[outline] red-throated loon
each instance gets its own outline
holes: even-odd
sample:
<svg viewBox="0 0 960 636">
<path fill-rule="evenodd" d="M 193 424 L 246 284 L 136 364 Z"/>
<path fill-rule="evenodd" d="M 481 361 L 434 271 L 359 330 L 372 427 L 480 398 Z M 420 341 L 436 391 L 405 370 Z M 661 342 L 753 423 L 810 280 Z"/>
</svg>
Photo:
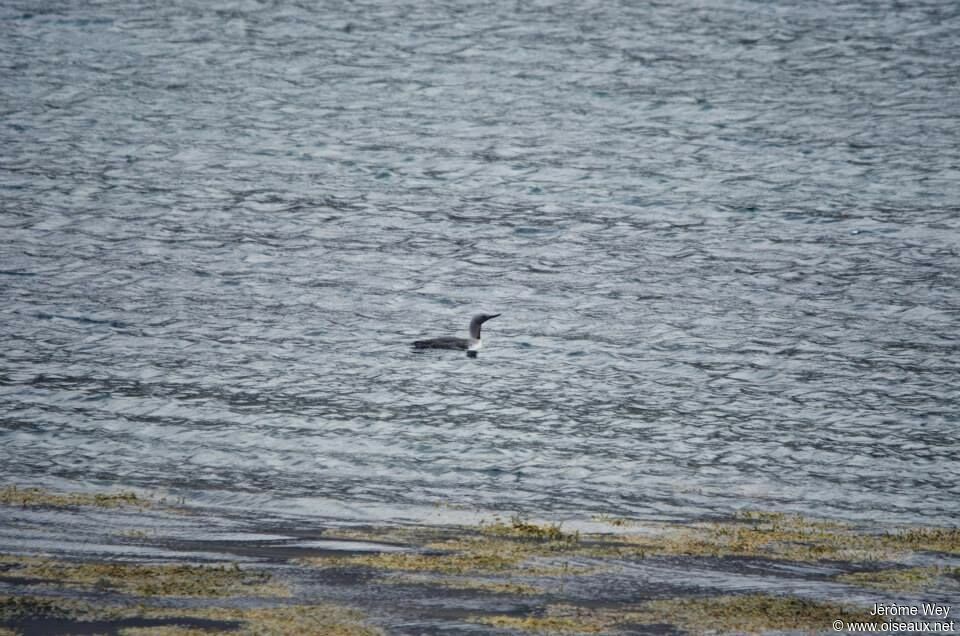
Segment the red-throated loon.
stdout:
<svg viewBox="0 0 960 636">
<path fill-rule="evenodd" d="M 412 346 L 416 349 L 446 349 L 465 350 L 470 354 L 474 354 L 482 347 L 481 334 L 481 325 L 488 320 L 499 316 L 502 314 L 478 314 L 473 317 L 470 323 L 469 330 L 470 334 L 470 338 L 448 337 L 444 337 L 429 339 L 414 341 Z"/>
</svg>

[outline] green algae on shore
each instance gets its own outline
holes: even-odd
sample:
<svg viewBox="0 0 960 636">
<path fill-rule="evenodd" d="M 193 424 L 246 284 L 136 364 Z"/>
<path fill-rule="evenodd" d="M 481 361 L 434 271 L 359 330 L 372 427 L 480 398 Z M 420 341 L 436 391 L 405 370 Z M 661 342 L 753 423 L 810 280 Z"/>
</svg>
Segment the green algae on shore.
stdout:
<svg viewBox="0 0 960 636">
<path fill-rule="evenodd" d="M 915 527 L 889 531 L 880 536 L 880 540 L 888 545 L 916 551 L 937 552 L 956 554 L 960 554 L 960 528 L 922 527 Z"/>
<path fill-rule="evenodd" d="M 579 540 L 579 532 L 569 533 L 562 532 L 561 524 L 537 524 L 525 519 L 517 514 L 510 518 L 510 523 L 505 523 L 498 519 L 491 523 L 481 523 L 479 528 L 482 533 L 495 536 L 501 536 L 555 543 L 565 543 L 574 546 Z"/>
<path fill-rule="evenodd" d="M 0 622 L 10 622 L 28 618 L 59 619 L 74 619 L 78 620 L 87 619 L 88 612 L 92 609 L 91 605 L 72 599 L 53 597 L 29 596 L 0 596 Z M 104 619 L 111 620 L 123 615 L 119 610 L 104 608 L 97 615 Z"/>
<path fill-rule="evenodd" d="M 381 636 L 382 630 L 368 624 L 365 615 L 357 609 L 329 603 L 249 608 L 232 608 L 214 606 L 177 608 L 92 604 L 73 599 L 34 597 L 0 597 L 0 622 L 6 623 L 9 634 L 18 634 L 17 625 L 36 618 L 76 623 L 80 627 L 93 621 L 110 623 L 113 631 L 123 636 L 143 636 L 150 635 L 183 636 L 221 634 L 287 636 L 313 635 L 320 636 Z M 126 626 L 130 621 L 148 623 L 143 626 Z"/>
<path fill-rule="evenodd" d="M 550 565 L 528 564 L 529 559 L 546 556 L 558 556 L 558 552 L 547 549 L 537 550 L 527 546 L 513 544 L 508 541 L 488 540 L 451 539 L 445 542 L 427 545 L 428 552 L 382 552 L 337 556 L 323 556 L 307 557 L 298 561 L 304 564 L 324 568 L 338 568 L 358 566 L 379 570 L 411 572 L 431 572 L 450 575 L 491 574 L 521 574 L 533 576 L 549 576 L 570 573 L 583 573 L 586 569 L 567 565 Z"/>
<path fill-rule="evenodd" d="M 382 570 L 412 572 L 431 572 L 450 575 L 489 574 L 518 574 L 546 576 L 585 572 L 583 567 L 572 567 L 568 564 L 556 565 L 530 564 L 531 560 L 538 557 L 554 558 L 575 555 L 580 535 L 563 533 L 558 526 L 542 526 L 515 518 L 510 525 L 499 522 L 481 525 L 477 528 L 456 528 L 443 531 L 429 530 L 421 538 L 410 532 L 403 537 L 412 551 L 402 552 L 376 552 L 365 554 L 308 557 L 300 561 L 305 564 L 324 568 L 358 566 Z M 374 540 L 385 535 L 381 533 L 360 534 L 355 532 L 349 534 L 350 538 Z"/>
<path fill-rule="evenodd" d="M 60 508 L 90 506 L 104 508 L 131 507 L 148 508 L 154 505 L 152 501 L 144 498 L 132 492 L 124 491 L 113 493 L 57 493 L 34 487 L 22 488 L 13 485 L 0 488 L 0 505 L 12 505 L 24 507 L 33 506 L 42 506 Z"/>
<path fill-rule="evenodd" d="M 760 633 L 768 631 L 833 631 L 833 624 L 837 619 L 846 622 L 871 620 L 871 616 L 867 610 L 848 605 L 796 597 L 765 594 L 748 594 L 656 600 L 648 602 L 631 618 L 637 622 L 650 623 L 668 623 L 690 632 L 699 633 L 710 631 L 733 633 Z"/>
<path fill-rule="evenodd" d="M 731 595 L 729 588 L 717 589 L 709 596 L 660 597 L 640 559 L 658 557 L 650 572 L 666 568 L 683 579 L 688 565 L 711 568 L 733 577 L 741 573 L 739 558 L 748 558 L 752 567 L 780 567 L 775 561 L 832 562 L 828 574 L 815 567 L 807 574 L 813 583 L 841 583 L 897 591 L 953 589 L 959 575 L 952 560 L 934 568 L 909 568 L 918 562 L 929 563 L 939 554 L 957 553 L 959 531 L 949 528 L 889 528 L 872 533 L 851 524 L 773 513 L 741 513 L 732 519 L 684 524 L 608 520 L 619 531 L 582 533 L 564 531 L 560 523 L 534 522 L 519 516 L 468 526 L 421 526 L 333 527 L 301 534 L 314 538 L 370 542 L 363 550 L 345 543 L 343 551 L 286 546 L 285 541 L 256 550 L 285 572 L 283 581 L 275 582 L 267 571 L 253 566 L 64 559 L 0 554 L 0 580 L 46 596 L 0 599 L 0 630 L 28 629 L 38 621 L 106 621 L 110 632 L 132 636 L 159 635 L 182 636 L 217 633 L 370 635 L 380 633 L 355 610 L 327 603 L 329 585 L 347 586 L 353 599 L 375 615 L 447 626 L 450 621 L 475 623 L 473 628 L 560 634 L 629 632 L 639 625 L 673 625 L 677 630 L 748 633 L 768 631 L 813 631 L 830 628 L 832 620 L 861 620 L 863 609 L 797 597 L 759 594 Z M 397 585 L 388 598 L 445 598 L 455 609 L 440 614 L 416 604 L 383 606 L 384 584 Z M 617 601 L 603 598 L 608 581 L 639 583 Z M 163 536 L 125 533 L 146 543 L 169 548 Z M 69 598 L 93 593 L 104 603 L 92 608 Z M 232 540 L 224 554 L 246 553 L 247 548 Z M 65 514 L 89 515 L 91 511 L 76 509 Z M 310 571 L 297 565 L 313 566 L 330 572 Z M 198 546 L 206 551 L 216 544 L 207 542 Z M 103 531 L 116 540 L 108 525 Z"/>
<path fill-rule="evenodd" d="M 269 573 L 232 566 L 212 566 L 181 564 L 146 564 L 115 562 L 72 562 L 39 557 L 0 555 L 0 564 L 3 568 L 0 580 L 10 577 L 30 579 L 68 587 L 115 591 L 142 596 L 221 597 L 234 596 L 286 596 L 290 593 L 286 585 L 272 581 Z"/>
<path fill-rule="evenodd" d="M 331 636 L 382 636 L 382 630 L 367 623 L 365 614 L 356 609 L 331 603 L 253 608 L 233 608 L 211 607 L 181 611 L 177 609 L 173 615 L 183 615 L 190 618 L 224 621 L 239 621 L 242 625 L 236 630 L 228 633 L 243 636 L 298 636 L 302 635 Z M 162 617 L 172 615 L 166 610 L 154 610 L 155 614 Z M 133 636 L 138 633 L 128 631 L 123 635 Z"/>
<path fill-rule="evenodd" d="M 765 512 L 744 512 L 730 520 L 698 523 L 682 526 L 658 526 L 654 534 L 631 534 L 600 537 L 590 536 L 617 546 L 620 555 L 627 556 L 669 555 L 676 556 L 745 556 L 781 560 L 812 562 L 827 560 L 854 562 L 893 560 L 911 552 L 960 553 L 960 528 L 903 528 L 876 534 L 864 532 L 850 524 L 835 521 L 811 519 L 799 515 Z"/>
<path fill-rule="evenodd" d="M 461 574 L 475 572 L 495 572 L 502 571 L 515 567 L 518 563 L 518 559 L 490 552 L 467 554 L 443 553 L 403 553 L 382 552 L 378 553 L 339 556 L 308 557 L 302 560 L 305 564 L 323 567 L 363 566 L 376 569 L 406 571 L 424 571 L 448 574 Z"/>
<path fill-rule="evenodd" d="M 561 634 L 587 634 L 615 632 L 633 625 L 670 625 L 692 633 L 727 633 L 750 634 L 772 631 L 812 631 L 831 630 L 834 620 L 853 621 L 869 620 L 869 613 L 856 607 L 789 596 L 779 596 L 764 594 L 749 594 L 652 600 L 636 606 L 621 608 L 589 607 L 561 604 L 547 606 L 541 614 L 528 616 L 506 615 L 473 616 L 472 622 L 503 628 L 538 633 Z"/>
<path fill-rule="evenodd" d="M 387 583 L 402 585 L 420 585 L 430 587 L 438 587 L 455 590 L 465 590 L 497 594 L 520 596 L 532 596 L 542 594 L 546 591 L 540 586 L 509 579 L 505 580 L 474 577 L 446 576 L 433 576 L 422 574 L 398 574 L 381 580 Z"/>
<path fill-rule="evenodd" d="M 501 629 L 517 630 L 550 634 L 592 634 L 608 630 L 613 624 L 606 620 L 597 619 L 597 611 L 585 610 L 585 612 L 572 618 L 563 616 L 527 616 L 499 615 L 475 617 L 473 622 L 484 624 Z"/>
<path fill-rule="evenodd" d="M 900 592 L 921 592 L 946 583 L 951 585 L 954 589 L 960 589 L 960 567 L 927 566 L 910 568 L 889 568 L 880 570 L 848 573 L 837 576 L 837 580 L 844 583 L 887 591 Z"/>
<path fill-rule="evenodd" d="M 358 540 L 376 541 L 391 540 L 410 549 L 406 552 L 377 552 L 354 555 L 308 557 L 302 563 L 322 567 L 360 566 L 387 571 L 422 572 L 464 576 L 496 574 L 542 576 L 583 573 L 588 569 L 581 564 L 569 571 L 572 557 L 596 559 L 595 572 L 609 559 L 641 559 L 655 556 L 678 557 L 743 557 L 802 562 L 830 561 L 856 563 L 900 560 L 919 552 L 960 553 L 960 531 L 952 528 L 900 528 L 872 534 L 847 523 L 771 512 L 744 512 L 729 520 L 677 525 L 649 524 L 639 533 L 565 533 L 558 524 L 537 524 L 515 516 L 508 524 L 498 519 L 475 527 L 448 528 L 339 530 L 329 535 Z M 627 520 L 617 520 L 616 526 L 635 525 Z"/>
</svg>

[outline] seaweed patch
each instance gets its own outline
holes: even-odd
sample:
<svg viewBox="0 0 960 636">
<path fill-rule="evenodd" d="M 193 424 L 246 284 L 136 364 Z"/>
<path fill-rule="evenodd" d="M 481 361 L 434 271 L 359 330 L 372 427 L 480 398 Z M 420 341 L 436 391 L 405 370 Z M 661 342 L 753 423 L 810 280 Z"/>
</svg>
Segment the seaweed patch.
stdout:
<svg viewBox="0 0 960 636">
<path fill-rule="evenodd" d="M 38 488 L 20 488 L 13 485 L 0 488 L 0 505 L 28 507 L 28 506 L 65 507 L 72 507 L 93 506 L 103 508 L 129 507 L 148 508 L 154 505 L 153 501 L 140 496 L 133 492 L 125 491 L 110 493 L 57 493 Z"/>
<path fill-rule="evenodd" d="M 622 630 L 632 625 L 672 625 L 685 631 L 696 633 L 727 633 L 750 634 L 768 631 L 811 631 L 830 630 L 835 620 L 854 621 L 869 620 L 869 613 L 856 607 L 789 596 L 779 596 L 763 594 L 749 594 L 652 600 L 633 607 L 618 608 L 588 607 L 561 604 L 548 606 L 542 613 L 526 616 L 504 615 L 473 616 L 471 621 L 496 627 L 537 633 L 576 634 L 589 634 Z"/>
<path fill-rule="evenodd" d="M 520 520 L 515 520 L 509 525 L 501 523 L 482 524 L 477 528 L 449 529 L 442 533 L 429 529 L 422 538 L 411 534 L 405 537 L 415 551 L 405 552 L 379 552 L 364 554 L 308 557 L 300 562 L 309 565 L 326 568 L 358 566 L 389 571 L 420 572 L 431 572 L 449 575 L 502 574 L 506 573 L 545 576 L 583 573 L 587 569 L 563 561 L 563 557 L 579 555 L 579 535 L 563 533 L 558 526 L 542 526 Z M 549 563 L 534 563 L 537 558 L 554 559 Z M 383 535 L 371 534 L 362 538 L 373 539 Z M 360 538 L 355 533 L 351 538 Z"/>
<path fill-rule="evenodd" d="M 142 596 L 184 596 L 207 597 L 244 596 L 288 596 L 290 591 L 285 585 L 273 581 L 270 574 L 261 571 L 241 568 L 237 564 L 212 566 L 187 564 L 146 564 L 119 562 L 76 562 L 37 557 L 26 557 L 0 554 L 0 563 L 3 567 L 0 580 L 13 577 L 64 586 L 98 590 L 109 590 Z"/>
<path fill-rule="evenodd" d="M 71 626 L 88 634 L 90 625 L 95 623 L 106 632 L 115 632 L 125 636 L 157 635 L 184 636 L 200 634 L 225 633 L 247 636 L 267 634 L 278 636 L 299 636 L 305 634 L 320 634 L 332 636 L 381 636 L 382 630 L 368 623 L 364 614 L 358 610 L 332 603 L 250 608 L 220 607 L 213 606 L 203 607 L 173 608 L 141 606 L 132 607 L 113 605 L 94 604 L 68 599 L 33 597 L 0 597 L 0 623 L 7 624 L 0 627 L 12 633 L 36 620 L 54 620 L 69 632 Z"/>
<path fill-rule="evenodd" d="M 652 534 L 591 537 L 611 544 L 614 551 L 622 556 L 640 556 L 658 555 L 719 557 L 730 556 L 746 556 L 780 560 L 813 562 L 827 560 L 854 562 L 894 560 L 912 552 L 925 551 L 929 552 L 960 553 L 960 530 L 953 528 L 909 528 L 889 530 L 881 534 L 865 532 L 850 524 L 835 521 L 812 519 L 798 515 L 767 512 L 742 512 L 730 520 L 679 525 L 661 526 Z"/>
<path fill-rule="evenodd" d="M 960 591 L 960 567 L 927 566 L 910 568 L 890 568 L 879 570 L 847 573 L 838 576 L 837 580 L 849 584 L 888 591 L 922 592 L 935 587 L 952 587 Z"/>
</svg>

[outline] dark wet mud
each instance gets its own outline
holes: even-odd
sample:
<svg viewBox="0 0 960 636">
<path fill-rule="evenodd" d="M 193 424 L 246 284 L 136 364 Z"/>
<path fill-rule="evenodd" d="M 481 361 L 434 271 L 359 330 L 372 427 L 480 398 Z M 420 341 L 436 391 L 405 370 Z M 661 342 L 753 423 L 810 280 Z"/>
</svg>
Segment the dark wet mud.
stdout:
<svg viewBox="0 0 960 636">
<path fill-rule="evenodd" d="M 960 608 L 960 531 L 954 528 L 856 527 L 843 523 L 767 512 L 682 524 L 604 518 L 573 528 L 521 518 L 494 518 L 472 526 L 368 526 L 255 516 L 145 498 L 133 494 L 82 496 L 7 488 L 0 495 L 0 634 L 190 634 L 538 634 L 837 633 L 832 622 L 868 621 L 875 606 Z"/>
</svg>

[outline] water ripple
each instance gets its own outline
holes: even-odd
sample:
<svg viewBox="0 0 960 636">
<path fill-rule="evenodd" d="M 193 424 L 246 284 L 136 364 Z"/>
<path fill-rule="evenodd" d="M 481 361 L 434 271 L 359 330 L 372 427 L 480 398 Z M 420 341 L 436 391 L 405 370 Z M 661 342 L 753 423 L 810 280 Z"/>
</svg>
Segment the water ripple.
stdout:
<svg viewBox="0 0 960 636">
<path fill-rule="evenodd" d="M 960 478 L 957 423 L 960 154 L 956 5 L 933 1 L 886 7 L 871 3 L 532 4 L 474 8 L 441 1 L 418 5 L 111 3 L 0 9 L 4 123 L 0 131 L 0 314 L 0 462 L 8 482 L 114 484 L 180 490 L 203 502 L 318 514 L 360 506 L 394 511 L 442 502 L 560 517 L 598 513 L 688 518 L 747 507 L 773 507 L 841 517 L 927 522 L 956 521 Z M 462 333 L 471 312 L 504 312 L 485 327 L 485 349 L 478 358 L 409 352 L 407 342 L 425 335 Z"/>
</svg>

